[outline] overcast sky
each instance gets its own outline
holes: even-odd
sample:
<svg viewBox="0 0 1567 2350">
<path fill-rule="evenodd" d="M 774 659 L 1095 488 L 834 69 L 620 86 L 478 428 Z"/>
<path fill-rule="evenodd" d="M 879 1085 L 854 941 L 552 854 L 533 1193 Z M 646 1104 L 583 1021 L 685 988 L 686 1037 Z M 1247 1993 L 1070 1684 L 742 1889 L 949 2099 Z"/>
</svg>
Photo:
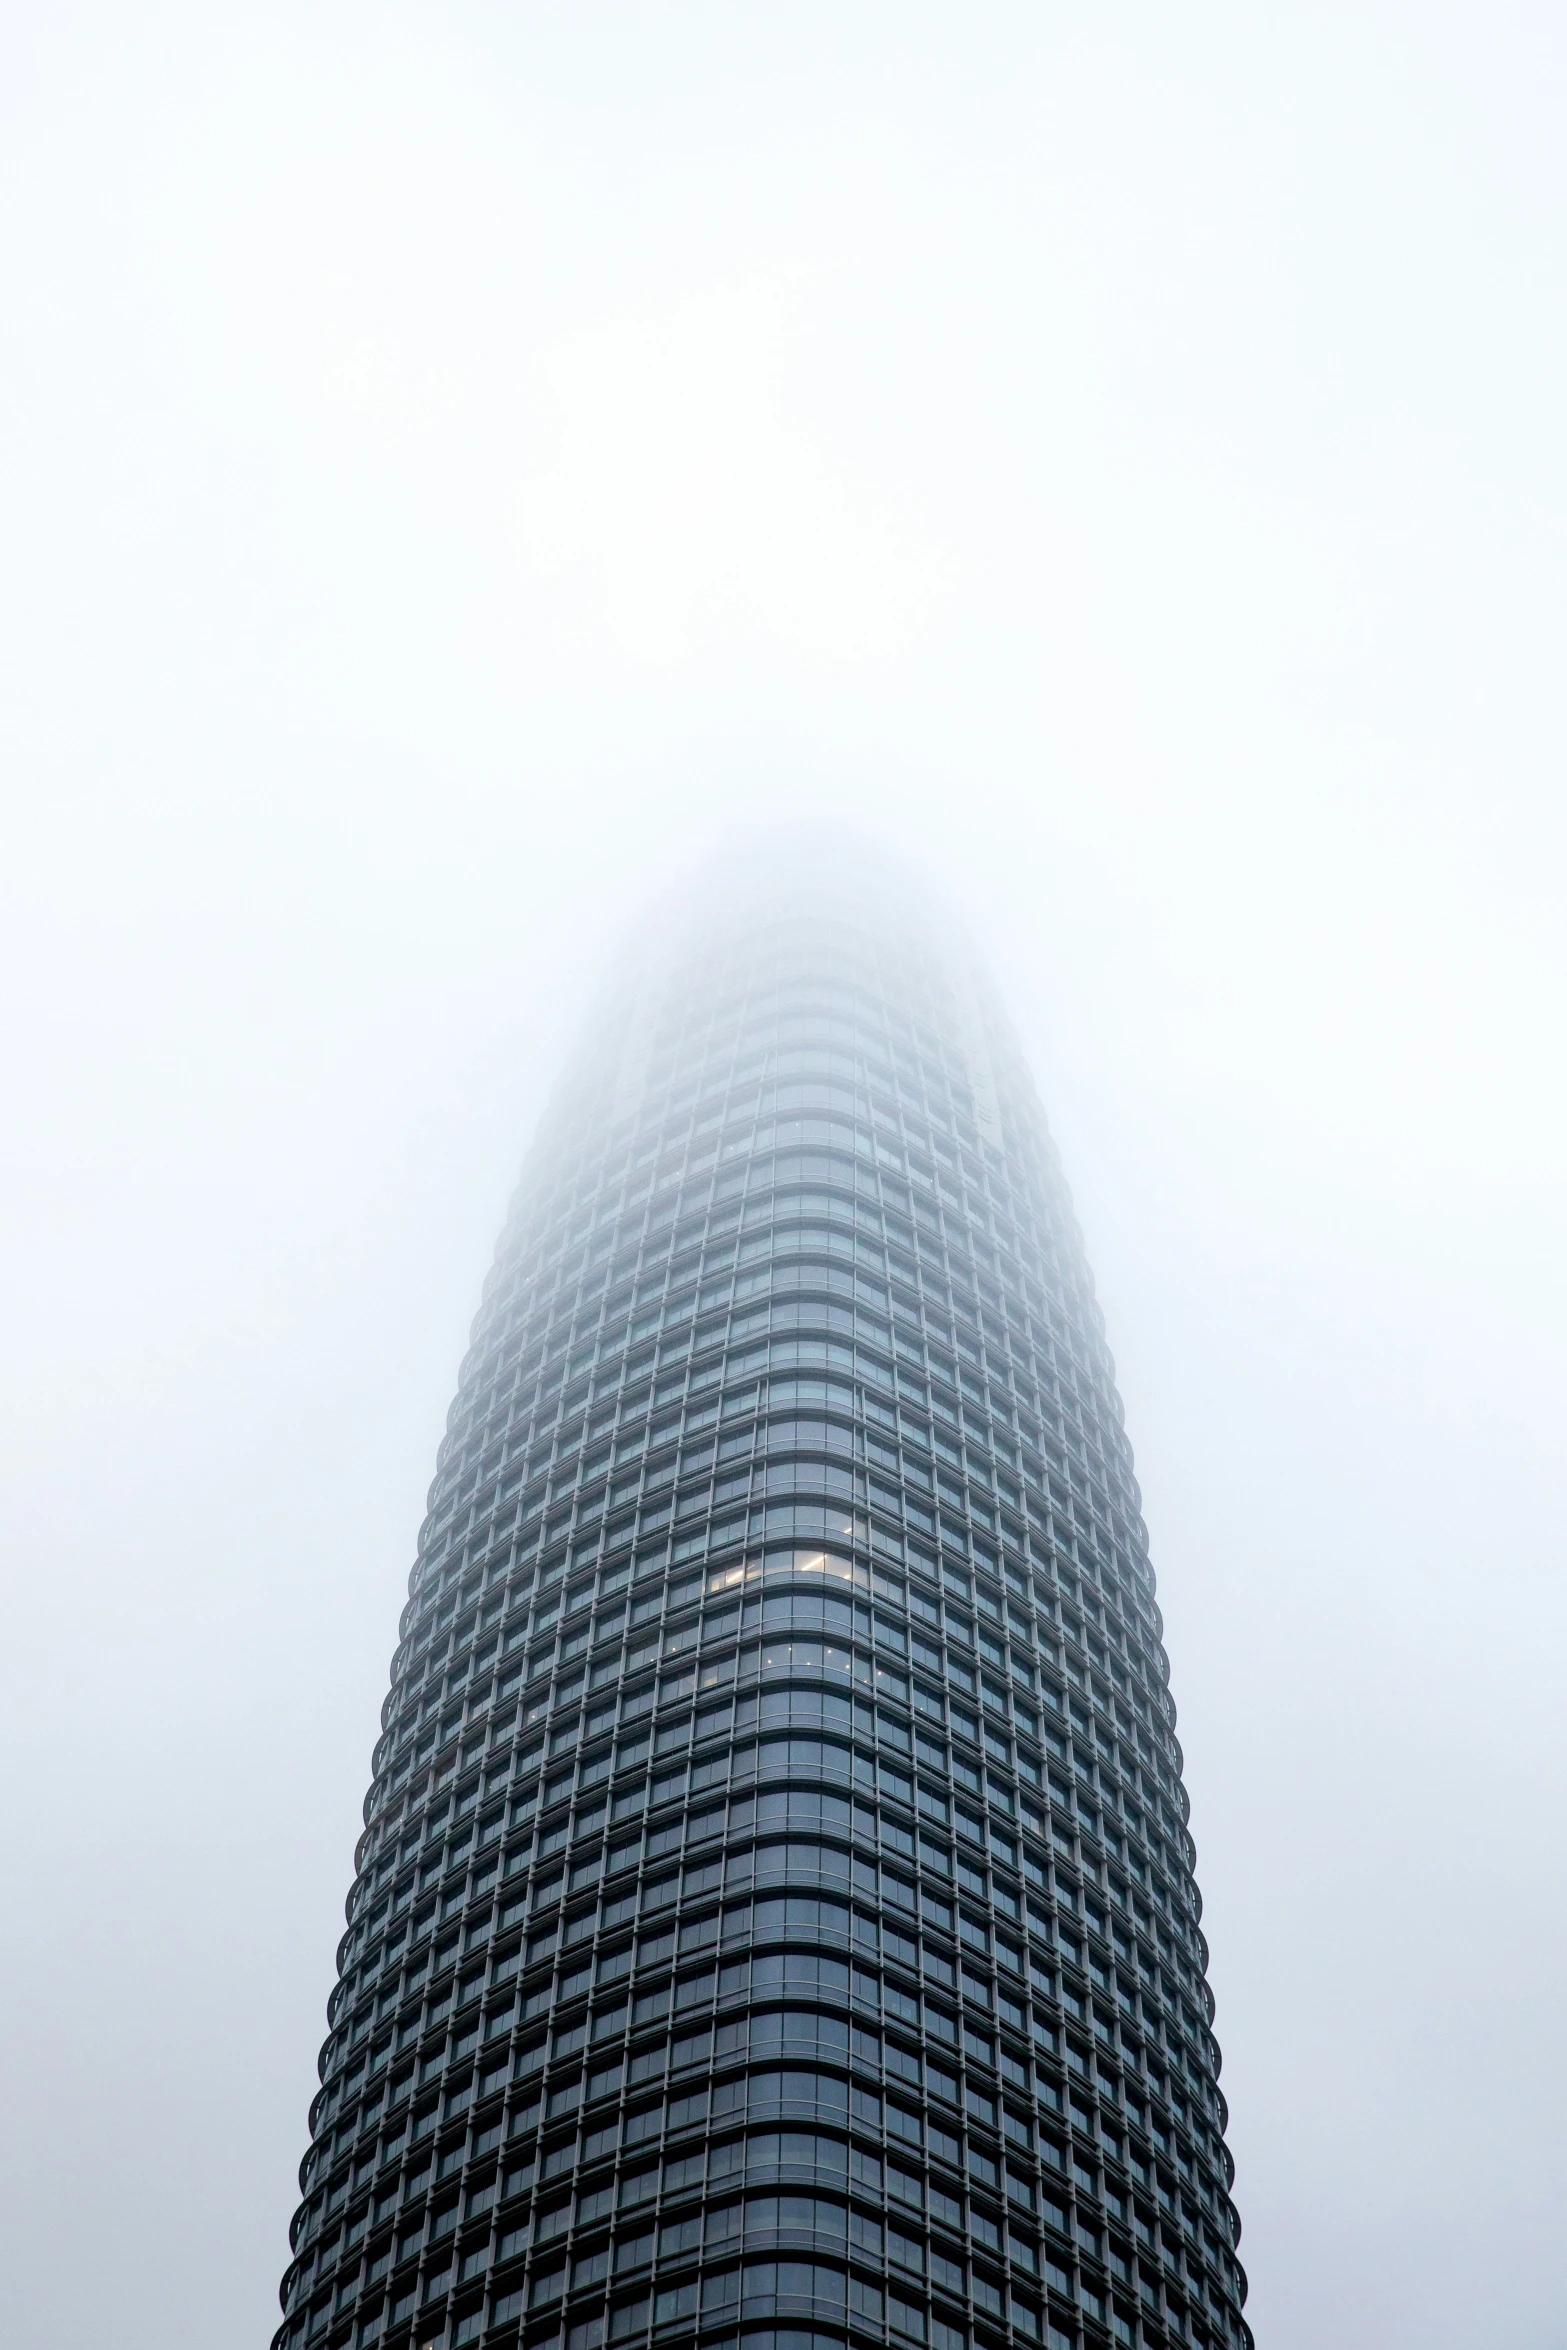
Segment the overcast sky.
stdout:
<svg viewBox="0 0 1567 2350">
<path fill-rule="evenodd" d="M 0 953 L 3 981 L 3 1494 L 0 2337 L 56 2350 L 253 2350 L 270 2332 L 371 1743 L 435 1448 L 505 1198 L 602 956 L 643 901 L 748 825 L 829 813 L 895 843 L 961 904 L 1004 985 L 1067 1162 L 1121 1373 L 1174 1664 L 1259 2350 L 1557 2350 L 1564 2337 L 1564 2019 L 1562 975 L 1567 19 L 1545 5 L 1144 6 L 248 4 L 111 9 L 13 0 L 0 13 Z"/>
</svg>

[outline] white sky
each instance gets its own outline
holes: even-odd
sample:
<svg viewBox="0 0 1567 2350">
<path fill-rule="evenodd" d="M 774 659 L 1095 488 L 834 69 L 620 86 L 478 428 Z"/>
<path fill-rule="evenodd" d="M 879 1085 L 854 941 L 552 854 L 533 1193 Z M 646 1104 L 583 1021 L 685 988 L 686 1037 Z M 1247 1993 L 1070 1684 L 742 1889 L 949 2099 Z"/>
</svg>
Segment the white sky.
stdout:
<svg viewBox="0 0 1567 2350">
<path fill-rule="evenodd" d="M 1182 1712 L 1256 2333 L 1265 2350 L 1551 2350 L 1562 2341 L 1563 1527 L 1562 964 L 1567 165 L 1564 18 L 1542 7 L 500 6 L 28 7 L 0 13 L 0 958 L 4 979 L 3 1517 L 0 2336 L 57 2350 L 246 2350 L 267 2338 L 378 1705 L 435 1446 L 502 1205 L 599 956 L 644 897 L 745 825 L 826 812 L 895 841 L 950 888 L 993 956 L 1064 1148 L 1122 1373 Z"/>
</svg>

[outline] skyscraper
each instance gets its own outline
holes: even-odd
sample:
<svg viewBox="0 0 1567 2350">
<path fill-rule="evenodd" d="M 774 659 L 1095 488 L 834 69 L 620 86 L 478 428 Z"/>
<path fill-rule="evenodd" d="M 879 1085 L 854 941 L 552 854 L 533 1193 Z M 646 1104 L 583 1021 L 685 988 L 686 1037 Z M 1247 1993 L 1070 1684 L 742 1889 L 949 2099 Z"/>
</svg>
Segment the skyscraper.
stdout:
<svg viewBox="0 0 1567 2350">
<path fill-rule="evenodd" d="M 545 1120 L 499 1246 L 440 1451 L 374 1761 L 274 2350 L 696 2343 L 733 2350 L 1249 2345 L 1181 1762 L 1130 1450 L 1078 1233 L 1030 1082 L 987 985 L 938 921 L 859 875 L 841 892 L 784 873 L 770 884 L 726 882 L 643 937 Z"/>
</svg>

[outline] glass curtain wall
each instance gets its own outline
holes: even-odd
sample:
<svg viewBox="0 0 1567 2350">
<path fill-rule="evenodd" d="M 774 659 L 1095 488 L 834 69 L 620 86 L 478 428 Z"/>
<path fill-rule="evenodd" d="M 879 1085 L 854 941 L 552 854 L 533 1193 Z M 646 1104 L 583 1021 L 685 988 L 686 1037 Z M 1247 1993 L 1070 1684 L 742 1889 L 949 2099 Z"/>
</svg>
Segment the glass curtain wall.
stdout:
<svg viewBox="0 0 1567 2350">
<path fill-rule="evenodd" d="M 796 883 L 721 890 L 642 939 L 545 1121 L 500 1243 L 439 1457 L 374 1761 L 274 2350 L 679 2343 L 800 2350 L 865 2341 L 955 2350 L 1250 2344 L 1175 1715 L 1123 1416 L 1077 1230 L 1030 1082 L 987 985 L 942 923 L 860 882 L 844 897 Z"/>
</svg>

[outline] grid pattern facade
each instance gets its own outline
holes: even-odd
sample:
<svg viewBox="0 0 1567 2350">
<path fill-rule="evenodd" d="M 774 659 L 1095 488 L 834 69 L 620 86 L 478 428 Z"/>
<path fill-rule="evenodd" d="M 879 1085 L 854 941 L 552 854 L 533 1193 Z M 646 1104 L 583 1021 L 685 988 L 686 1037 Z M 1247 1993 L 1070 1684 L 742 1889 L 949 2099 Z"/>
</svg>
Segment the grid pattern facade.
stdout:
<svg viewBox="0 0 1567 2350">
<path fill-rule="evenodd" d="M 1131 1456 L 1079 1238 L 1027 1076 L 988 993 L 932 926 L 863 903 L 850 912 L 811 896 L 720 908 L 643 947 L 545 1124 L 503 1234 L 439 1457 L 374 1761 L 274 2350 L 703 2342 L 714 2350 L 817 2350 L 860 2341 L 943 2350 L 1250 2345 L 1181 1762 Z"/>
</svg>

